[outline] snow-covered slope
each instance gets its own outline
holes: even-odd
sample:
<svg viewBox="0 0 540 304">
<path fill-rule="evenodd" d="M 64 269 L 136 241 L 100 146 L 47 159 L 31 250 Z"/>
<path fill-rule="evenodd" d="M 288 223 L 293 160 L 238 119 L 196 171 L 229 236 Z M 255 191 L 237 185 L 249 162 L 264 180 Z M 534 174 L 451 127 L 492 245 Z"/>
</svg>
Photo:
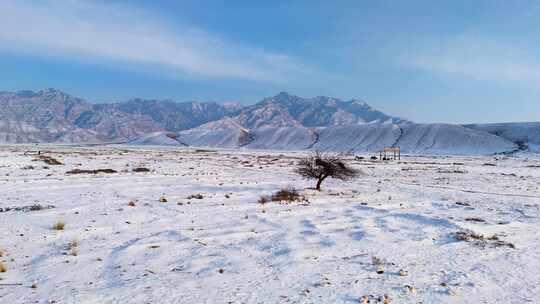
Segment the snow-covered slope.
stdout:
<svg viewBox="0 0 540 304">
<path fill-rule="evenodd" d="M 298 150 L 309 149 L 312 144 L 317 141 L 317 132 L 311 129 L 303 127 L 285 127 L 283 128 L 262 128 L 252 131 L 253 136 L 253 140 L 250 144 L 246 145 L 246 148 L 266 149 L 287 150 Z"/>
<path fill-rule="evenodd" d="M 178 132 L 178 139 L 182 142 L 192 146 L 216 147 L 229 148 L 236 148 L 248 144 L 251 140 L 251 135 L 249 130 L 244 128 L 233 119 L 232 118 L 226 117 L 226 118 L 213 122 L 208 123 L 196 128 L 184 131 Z"/>
<path fill-rule="evenodd" d="M 89 304 L 130 303 L 282 303 L 341 304 L 384 303 L 383 295 L 388 295 L 387 303 L 453 303 L 468 304 L 491 303 L 536 303 L 540 292 L 540 207 L 540 157 L 526 153 L 515 157 L 404 157 L 401 162 L 368 162 L 346 157 L 347 163 L 365 173 L 360 178 L 345 182 L 331 179 L 325 181 L 321 192 L 307 189 L 315 184 L 294 173 L 295 164 L 304 153 L 261 151 L 199 151 L 161 147 L 118 146 L 82 148 L 48 145 L 46 155 L 61 160 L 64 165 L 45 167 L 27 152 L 30 146 L 0 146 L 0 261 L 6 269 L 0 273 L 0 304 L 84 303 Z M 260 197 L 290 186 L 295 187 L 309 202 L 258 204 Z M 93 169 L 108 168 L 118 171 L 113 174 L 65 174 L 74 169 Z M 62 230 L 54 230 L 52 226 L 60 221 L 66 225 Z M 133 172 L 140 167 L 148 168 L 149 172 Z M 458 169 L 465 173 L 449 173 Z"/>
<path fill-rule="evenodd" d="M 178 135 L 176 133 L 166 132 L 153 132 L 155 133 L 148 134 L 144 136 L 128 142 L 128 144 L 139 145 L 152 145 L 161 146 L 159 145 L 168 146 L 177 146 L 179 145 L 184 146 L 188 145 L 184 143 L 178 139 Z"/>
<path fill-rule="evenodd" d="M 421 124 L 407 123 L 400 125 L 403 132 L 401 137 L 397 143 L 406 153 L 423 154 L 423 153 L 436 154 L 450 154 L 469 155 L 490 154 L 511 151 L 517 148 L 512 142 L 499 137 L 485 132 L 474 130 L 457 125 L 445 124 Z"/>
<path fill-rule="evenodd" d="M 528 123 L 504 123 L 482 124 L 476 124 L 466 125 L 466 127 L 490 133 L 511 141 L 519 145 L 523 148 L 527 148 L 529 151 L 536 152 L 540 152 L 540 122 L 530 122 Z"/>
<path fill-rule="evenodd" d="M 379 151 L 386 147 L 399 146 L 404 153 L 417 154 L 442 154 L 475 155 L 499 153 L 514 150 L 515 146 L 512 142 L 484 132 L 468 129 L 461 126 L 446 124 L 420 124 L 412 123 L 396 124 L 382 123 L 351 126 L 335 127 L 321 129 L 319 140 L 314 146 L 315 149 L 360 152 L 374 152 Z"/>
<path fill-rule="evenodd" d="M 375 123 L 371 124 L 348 126 L 341 126 L 319 129 L 319 139 L 312 149 L 338 151 L 361 152 L 369 151 L 372 152 L 378 151 L 395 143 L 399 136 L 399 128 L 395 125 L 388 123 Z"/>
<path fill-rule="evenodd" d="M 179 132 L 180 141 L 189 145 L 205 147 L 271 149 L 282 150 L 294 150 L 315 149 L 327 151 L 356 152 L 376 152 L 381 150 L 385 147 L 399 146 L 404 153 L 417 154 L 436 154 L 477 155 L 490 154 L 513 151 L 518 147 L 510 141 L 495 135 L 457 125 L 445 124 L 425 124 L 405 123 L 401 124 L 383 123 L 374 123 L 354 125 L 312 128 L 300 127 L 264 127 L 251 130 L 244 128 L 232 118 L 222 120 L 204 125 L 195 129 Z"/>
</svg>

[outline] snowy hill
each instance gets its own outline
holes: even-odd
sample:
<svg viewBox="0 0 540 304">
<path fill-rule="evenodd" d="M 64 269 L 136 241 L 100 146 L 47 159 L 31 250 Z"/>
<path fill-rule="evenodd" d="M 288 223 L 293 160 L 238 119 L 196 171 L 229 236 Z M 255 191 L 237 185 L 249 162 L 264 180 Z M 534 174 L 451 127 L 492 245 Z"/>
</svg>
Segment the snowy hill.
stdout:
<svg viewBox="0 0 540 304">
<path fill-rule="evenodd" d="M 180 132 L 178 136 L 179 140 L 191 146 L 223 147 L 224 148 L 236 148 L 248 143 L 251 141 L 249 130 L 244 128 L 233 119 L 229 118 L 225 118 L 215 122 L 211 122 L 203 125 L 196 128 Z"/>
<path fill-rule="evenodd" d="M 169 132 L 154 132 L 128 142 L 128 144 L 137 145 L 142 145 L 163 146 L 188 146 L 179 140 L 177 134 Z"/>
<path fill-rule="evenodd" d="M 354 152 L 376 152 L 381 150 L 385 147 L 400 146 L 404 153 L 419 154 L 441 154 L 474 155 L 490 154 L 511 151 L 516 149 L 516 145 L 510 141 L 488 133 L 471 129 L 456 125 L 442 124 L 424 124 L 406 123 L 402 124 L 382 123 L 375 123 L 356 125 L 312 128 L 300 127 L 265 127 L 248 130 L 235 123 L 223 128 L 218 128 L 213 124 L 209 126 L 204 125 L 196 129 L 179 132 L 179 137 L 184 143 L 193 146 L 232 148 L 275 149 L 280 150 L 294 150 L 315 149 L 329 151 Z M 246 143 L 245 137 L 249 137 L 249 142 Z"/>
<path fill-rule="evenodd" d="M 509 140 L 519 145 L 524 149 L 534 152 L 540 152 L 540 122 L 529 122 L 527 123 L 506 123 L 484 124 L 477 124 L 465 125 L 469 128 L 486 132 Z"/>
<path fill-rule="evenodd" d="M 425 153 L 434 154 L 449 154 L 472 155 L 477 155 L 497 153 L 511 151 L 517 148 L 515 144 L 507 140 L 497 136 L 480 131 L 469 129 L 459 125 L 443 124 L 414 124 L 410 123 L 401 125 L 403 133 L 397 144 L 403 148 L 407 153 L 421 154 Z"/>
</svg>

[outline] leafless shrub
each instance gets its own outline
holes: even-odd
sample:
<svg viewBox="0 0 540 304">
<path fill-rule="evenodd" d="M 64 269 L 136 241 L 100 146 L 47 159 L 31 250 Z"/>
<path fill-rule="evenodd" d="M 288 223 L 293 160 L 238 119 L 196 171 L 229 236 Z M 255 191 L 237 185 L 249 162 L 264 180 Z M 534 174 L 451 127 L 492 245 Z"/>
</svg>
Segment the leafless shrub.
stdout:
<svg viewBox="0 0 540 304">
<path fill-rule="evenodd" d="M 293 187 L 288 187 L 280 190 L 271 195 L 264 195 L 259 198 L 258 203 L 264 207 L 264 205 L 270 202 L 292 203 L 293 202 L 303 202 L 310 203 L 305 196 L 299 193 L 299 191 Z"/>
<path fill-rule="evenodd" d="M 292 187 L 287 187 L 289 188 L 284 188 L 276 192 L 271 196 L 271 200 L 273 201 L 288 202 L 297 202 L 306 201 L 306 198 L 298 192 L 298 190 Z"/>
<path fill-rule="evenodd" d="M 322 153 L 324 152 L 316 151 L 300 161 L 295 171 L 297 173 L 306 179 L 313 179 L 317 180 L 316 186 L 316 190 L 320 191 L 322 182 L 329 177 L 342 180 L 347 180 L 355 178 L 359 175 L 360 171 L 350 167 L 345 163 L 342 156 L 338 154 Z"/>
</svg>

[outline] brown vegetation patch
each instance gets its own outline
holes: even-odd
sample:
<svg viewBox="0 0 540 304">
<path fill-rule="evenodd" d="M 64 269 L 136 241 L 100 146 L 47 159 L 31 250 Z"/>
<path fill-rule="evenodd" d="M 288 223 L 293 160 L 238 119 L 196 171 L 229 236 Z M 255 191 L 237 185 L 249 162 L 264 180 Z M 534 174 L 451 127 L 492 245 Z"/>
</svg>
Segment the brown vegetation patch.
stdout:
<svg viewBox="0 0 540 304">
<path fill-rule="evenodd" d="M 64 221 L 59 221 L 55 223 L 52 227 L 52 229 L 57 230 L 64 230 L 65 226 L 66 225 Z"/>
<path fill-rule="evenodd" d="M 16 207 L 6 207 L 0 208 L 0 213 L 5 212 L 13 211 L 18 212 L 23 212 L 38 211 L 46 209 L 51 209 L 56 207 L 53 205 L 48 205 L 34 204 L 32 205 Z"/>
<path fill-rule="evenodd" d="M 139 168 L 135 168 L 131 171 L 139 173 L 142 172 L 150 172 L 150 169 L 143 167 L 137 167 Z"/>
<path fill-rule="evenodd" d="M 37 159 L 42 161 L 49 165 L 62 165 L 64 164 L 60 161 L 50 156 L 44 155 L 39 155 Z"/>
<path fill-rule="evenodd" d="M 484 248 L 487 246 L 498 247 L 507 247 L 515 249 L 515 245 L 509 242 L 504 241 L 500 239 L 497 235 L 489 236 L 491 237 L 486 237 L 480 234 L 470 231 L 461 231 L 453 233 L 453 236 L 456 240 L 468 242 L 479 247 Z"/>
<path fill-rule="evenodd" d="M 205 197 L 201 194 L 199 193 L 197 194 L 193 194 L 187 197 L 187 199 L 202 199 Z"/>
<path fill-rule="evenodd" d="M 290 203 L 295 202 L 301 202 L 310 203 L 305 196 L 299 193 L 299 191 L 293 187 L 287 187 L 289 188 L 284 188 L 276 192 L 270 196 L 261 196 L 257 202 L 263 205 L 271 201 L 274 202 Z"/>
<path fill-rule="evenodd" d="M 72 169 L 74 170 L 67 171 L 66 174 L 74 175 L 75 174 L 100 174 L 98 173 L 112 174 L 117 173 L 117 171 L 112 169 L 100 169 L 90 170 L 76 169 Z"/>
<path fill-rule="evenodd" d="M 483 223 L 487 222 L 485 220 L 480 218 L 476 218 L 472 217 L 473 218 L 465 218 L 465 221 L 474 222 Z"/>
</svg>

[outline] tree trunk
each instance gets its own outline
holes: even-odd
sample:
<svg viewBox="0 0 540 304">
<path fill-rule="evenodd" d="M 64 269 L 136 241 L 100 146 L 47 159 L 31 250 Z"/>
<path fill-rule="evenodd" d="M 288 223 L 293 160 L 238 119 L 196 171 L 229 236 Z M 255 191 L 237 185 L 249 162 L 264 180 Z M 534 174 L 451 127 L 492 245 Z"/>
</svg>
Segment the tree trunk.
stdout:
<svg viewBox="0 0 540 304">
<path fill-rule="evenodd" d="M 324 180 L 327 176 L 321 176 L 323 177 L 319 177 L 318 182 L 317 180 L 316 188 L 314 188 L 318 191 L 321 191 L 321 185 Z"/>
</svg>

